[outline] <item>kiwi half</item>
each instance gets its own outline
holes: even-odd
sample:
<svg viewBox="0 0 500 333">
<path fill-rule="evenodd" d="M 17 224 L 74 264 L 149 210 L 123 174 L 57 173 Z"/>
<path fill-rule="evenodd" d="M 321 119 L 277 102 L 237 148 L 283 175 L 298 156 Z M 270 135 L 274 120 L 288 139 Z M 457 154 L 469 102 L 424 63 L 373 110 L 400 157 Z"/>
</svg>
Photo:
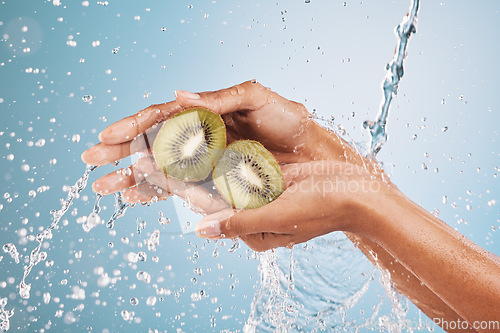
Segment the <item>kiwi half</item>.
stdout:
<svg viewBox="0 0 500 333">
<path fill-rule="evenodd" d="M 263 145 L 256 141 L 248 140 L 241 140 L 233 143 L 227 146 L 215 167 L 213 173 L 213 181 L 222 197 L 234 207 L 240 209 L 251 209 L 260 207 L 276 199 L 284 190 L 284 180 L 279 166 L 274 157 Z"/>
<path fill-rule="evenodd" d="M 226 144 L 226 137 L 225 126 L 221 116 L 207 109 L 199 107 L 190 108 L 167 120 L 160 130 L 153 144 L 153 153 L 157 164 L 162 171 L 167 175 L 183 181 L 194 182 L 207 178 L 213 169 L 223 150 Z"/>
</svg>

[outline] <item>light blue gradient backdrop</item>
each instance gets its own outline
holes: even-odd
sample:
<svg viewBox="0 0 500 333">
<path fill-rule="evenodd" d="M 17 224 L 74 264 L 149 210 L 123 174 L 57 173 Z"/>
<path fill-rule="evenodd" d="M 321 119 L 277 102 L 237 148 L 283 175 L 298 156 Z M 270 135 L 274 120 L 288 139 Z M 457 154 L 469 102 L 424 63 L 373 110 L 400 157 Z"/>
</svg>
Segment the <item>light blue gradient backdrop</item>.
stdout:
<svg viewBox="0 0 500 333">
<path fill-rule="evenodd" d="M 194 91 L 215 90 L 254 78 L 286 97 L 302 103 L 322 117 L 335 116 L 335 125 L 342 125 L 355 143 L 369 140 L 361 122 L 375 119 L 382 93 L 380 86 L 387 62 L 391 59 L 396 42 L 393 30 L 408 10 L 408 1 L 245 1 L 110 1 L 106 7 L 91 0 L 86 7 L 79 1 L 63 1 L 58 7 L 51 1 L 7 1 L 0 2 L 0 164 L 1 244 L 13 242 L 24 256 L 29 254 L 35 242 L 25 243 L 17 230 L 25 227 L 31 235 L 50 224 L 49 209 L 59 209 L 59 198 L 64 198 L 63 185 L 72 185 L 85 169 L 79 157 L 82 151 L 98 142 L 97 134 L 108 125 L 151 104 L 172 100 L 176 88 Z M 177 217 L 172 203 L 159 203 L 149 208 L 136 207 L 115 224 L 116 236 L 110 235 L 103 225 L 86 234 L 75 220 L 91 212 L 93 201 L 92 192 L 87 188 L 88 201 L 78 200 L 75 215 L 67 213 L 68 224 L 56 231 L 46 252 L 55 265 L 49 268 L 43 263 L 35 267 L 27 282 L 32 283 L 32 298 L 27 302 L 20 299 L 15 290 L 23 271 L 6 253 L 0 263 L 0 281 L 8 282 L 0 296 L 10 298 L 7 309 L 15 307 L 15 316 L 11 319 L 12 331 L 35 331 L 51 323 L 51 331 L 121 331 L 143 331 L 149 328 L 172 331 L 238 330 L 247 319 L 258 276 L 257 262 L 246 247 L 229 254 L 230 241 L 219 245 L 220 257 L 211 257 L 215 246 L 192 235 L 179 236 L 180 225 L 190 218 L 182 213 Z M 496 1 L 422 1 L 417 30 L 411 40 L 399 93 L 392 105 L 387 128 L 389 140 L 378 156 L 403 192 L 429 210 L 439 210 L 440 217 L 485 249 L 500 255 L 499 230 L 498 177 L 499 70 L 500 3 Z M 127 252 L 140 250 L 137 244 L 156 228 L 162 230 L 157 253 L 148 252 L 148 261 L 130 265 L 123 257 Z M 95 266 L 102 266 L 111 277 L 118 268 L 121 278 L 114 286 L 98 287 Z M 152 308 L 145 304 L 147 296 L 156 295 L 153 283 L 173 291 Z M 381 298 L 382 288 L 375 286 L 361 299 L 366 311 Z M 74 285 L 83 286 L 81 281 L 87 281 L 85 301 L 66 299 Z M 135 279 L 137 270 L 146 270 L 154 277 L 149 285 Z M 123 321 L 120 311 L 134 311 L 141 323 Z M 103 199 L 103 218 L 112 213 L 112 199 Z M 158 225 L 158 210 L 173 221 L 168 227 Z M 137 235 L 136 217 L 148 222 L 145 231 Z M 91 174 L 91 181 L 115 168 L 110 165 Z M 51 189 L 30 198 L 28 192 L 48 185 Z M 73 312 L 78 319 L 74 324 L 65 323 L 66 312 Z M 192 302 L 191 293 L 206 292 L 201 301 Z M 42 299 L 43 292 L 50 292 L 53 298 L 47 306 Z M 139 305 L 133 307 L 129 301 L 132 296 L 139 297 Z M 28 144 L 45 138 L 44 147 Z M 83 102 L 83 95 L 93 95 L 92 103 Z M 418 313 L 412 306 L 409 317 L 418 319 Z M 54 316 L 58 309 L 65 310 L 62 319 Z M 126 235 L 130 240 L 128 246 L 119 240 Z M 73 134 L 80 134 L 80 142 L 72 142 Z M 83 257 L 76 260 L 74 252 L 82 250 Z M 85 306 L 82 311 L 73 309 L 82 302 Z M 71 35 L 76 47 L 66 44 Z M 152 255 L 159 255 L 159 263 L 152 262 Z M 28 172 L 21 170 L 23 164 L 31 166 Z M 201 276 L 193 271 L 197 268 L 204 270 Z M 14 198 L 9 204 L 3 193 Z M 67 278 L 67 286 L 59 283 Z"/>
</svg>

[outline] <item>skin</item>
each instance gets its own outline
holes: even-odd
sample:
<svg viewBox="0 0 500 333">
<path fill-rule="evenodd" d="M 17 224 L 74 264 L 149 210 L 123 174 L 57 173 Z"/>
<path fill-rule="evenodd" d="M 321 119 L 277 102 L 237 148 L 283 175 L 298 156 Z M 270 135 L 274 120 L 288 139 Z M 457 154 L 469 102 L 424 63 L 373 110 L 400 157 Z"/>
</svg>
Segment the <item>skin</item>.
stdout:
<svg viewBox="0 0 500 333">
<path fill-rule="evenodd" d="M 463 322 L 498 320 L 500 316 L 500 263 L 497 257 L 479 247 L 404 196 L 387 178 L 376 162 L 362 156 L 335 133 L 328 131 L 316 123 L 303 105 L 286 99 L 253 80 L 226 89 L 196 94 L 184 91 L 176 91 L 176 100 L 165 104 L 153 105 L 108 127 L 99 136 L 101 143 L 82 153 L 82 161 L 94 165 L 105 165 L 139 151 L 144 156 L 126 172 L 119 170 L 97 180 L 93 185 L 93 190 L 104 195 L 123 190 L 125 200 L 136 203 L 167 199 L 172 193 L 189 199 L 192 205 L 206 215 L 196 228 L 198 236 L 211 239 L 240 238 L 251 248 L 258 251 L 297 244 L 334 231 L 343 231 L 373 263 L 389 271 L 396 287 L 430 317 L 448 321 Z M 209 196 L 206 188 L 195 183 L 187 184 L 165 177 L 156 167 L 147 143 L 154 139 L 155 125 L 191 106 L 202 106 L 222 115 L 226 125 L 228 144 L 238 139 L 252 139 L 261 142 L 275 157 L 282 167 L 286 187 L 284 193 L 276 200 L 260 208 L 236 212 L 226 202 L 216 195 Z M 470 328 L 453 332 L 470 332 L 475 330 Z"/>
</svg>

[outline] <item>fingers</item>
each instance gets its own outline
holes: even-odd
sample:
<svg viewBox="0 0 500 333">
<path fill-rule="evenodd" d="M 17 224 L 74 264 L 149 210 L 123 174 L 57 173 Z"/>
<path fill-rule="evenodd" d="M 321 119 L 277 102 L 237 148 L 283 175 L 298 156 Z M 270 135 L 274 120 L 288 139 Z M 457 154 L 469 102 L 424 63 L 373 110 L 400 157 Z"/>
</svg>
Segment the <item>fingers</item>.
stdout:
<svg viewBox="0 0 500 333">
<path fill-rule="evenodd" d="M 237 111 L 248 110 L 257 110 L 270 103 L 283 102 L 289 102 L 287 100 L 258 83 L 254 79 L 234 86 L 229 88 L 210 92 L 204 92 L 197 94 L 185 91 L 176 91 L 176 100 L 179 105 L 185 107 L 200 106 L 205 107 L 219 114 L 224 114 Z"/>
<path fill-rule="evenodd" d="M 83 162 L 90 165 L 94 165 L 101 166 L 123 158 L 131 154 L 130 148 L 131 142 L 128 142 L 115 145 L 111 145 L 100 143 L 85 151 L 81 156 Z"/>
<path fill-rule="evenodd" d="M 137 180 L 138 176 L 136 172 L 136 174 L 129 168 L 124 169 L 120 169 L 114 172 L 108 174 L 100 178 L 93 183 L 92 186 L 93 191 L 102 195 L 106 195 L 111 194 L 115 192 L 120 192 L 124 190 L 137 184 L 138 182 Z"/>
<path fill-rule="evenodd" d="M 248 246 L 255 251 L 259 252 L 263 252 L 272 249 L 280 247 L 287 247 L 291 248 L 294 244 L 295 246 L 294 236 L 285 234 L 267 233 L 261 233 L 257 234 L 252 234 L 240 237 L 243 242 Z"/>
<path fill-rule="evenodd" d="M 83 152 L 81 156 L 84 163 L 92 165 L 102 166 L 124 158 L 133 154 L 140 152 L 148 154 L 151 154 L 151 150 L 155 139 L 160 127 L 159 125 L 157 128 L 148 130 L 144 133 L 134 138 L 133 140 L 122 143 L 110 145 L 111 144 L 100 143 Z"/>
<path fill-rule="evenodd" d="M 158 186 L 145 183 L 143 183 L 128 189 L 123 193 L 123 198 L 125 202 L 132 203 L 147 203 L 151 202 L 155 200 L 166 200 L 170 195 L 168 192 L 161 189 Z"/>
<path fill-rule="evenodd" d="M 155 124 L 165 120 L 175 114 L 181 111 L 182 109 L 176 101 L 163 104 L 153 105 L 145 109 L 140 111 L 136 114 L 125 118 L 116 122 L 105 129 L 99 134 L 99 140 L 105 144 L 112 145 L 130 141 L 138 135 L 144 132 Z"/>
<path fill-rule="evenodd" d="M 155 173 L 157 169 L 153 159 L 148 157 L 144 157 L 140 159 L 133 165 L 128 168 L 118 170 L 108 174 L 100 178 L 93 183 L 92 188 L 94 192 L 105 195 L 120 191 L 123 191 L 142 182 L 151 174 Z"/>
<path fill-rule="evenodd" d="M 251 234 L 267 232 L 286 234 L 291 233 L 290 228 L 294 229 L 294 222 L 297 216 L 301 216 L 299 210 L 303 209 L 297 205 L 291 205 L 286 198 L 279 197 L 278 199 L 266 205 L 259 208 L 237 212 L 232 210 L 227 210 L 204 217 L 200 223 L 196 226 L 196 232 L 199 237 L 215 239 L 224 238 L 233 238 Z M 289 208 L 294 206 L 294 209 Z"/>
<path fill-rule="evenodd" d="M 165 177 L 161 172 L 156 172 L 144 177 L 148 182 L 159 187 L 159 190 L 164 189 L 174 196 L 174 194 L 185 200 L 189 200 L 190 206 L 195 210 L 200 211 L 206 214 L 211 214 L 230 207 L 218 194 L 214 194 L 202 186 L 196 183 L 186 183 L 170 178 Z M 213 188 L 213 183 L 212 186 L 208 186 L 208 188 Z"/>
</svg>

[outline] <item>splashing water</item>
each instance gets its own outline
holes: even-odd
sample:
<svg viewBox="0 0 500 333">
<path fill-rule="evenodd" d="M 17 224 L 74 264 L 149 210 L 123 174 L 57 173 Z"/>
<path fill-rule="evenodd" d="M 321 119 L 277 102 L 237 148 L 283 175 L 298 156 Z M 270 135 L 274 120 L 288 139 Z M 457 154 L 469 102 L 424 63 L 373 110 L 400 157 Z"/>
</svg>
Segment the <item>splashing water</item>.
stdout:
<svg viewBox="0 0 500 333">
<path fill-rule="evenodd" d="M 258 268 L 261 273 L 260 285 L 254 296 L 251 306 L 251 313 L 242 331 L 248 333 L 255 332 L 256 327 L 263 321 L 268 325 L 275 327 L 274 332 L 288 332 L 291 326 L 290 320 L 285 314 L 285 300 L 290 297 L 281 287 L 280 282 L 284 277 L 277 263 L 277 254 L 271 250 L 266 252 L 256 254 L 260 261 L 259 268 Z"/>
<path fill-rule="evenodd" d="M 355 291 L 348 297 L 335 294 L 330 301 L 340 302 L 322 309 L 322 300 L 314 304 L 308 304 L 308 308 L 321 309 L 316 313 L 311 313 L 305 316 L 305 320 L 294 313 L 296 308 L 304 305 L 307 301 L 299 291 L 295 291 L 293 250 L 290 254 L 289 271 L 288 277 L 278 266 L 276 253 L 270 251 L 258 256 L 260 260 L 259 269 L 261 273 L 260 285 L 252 302 L 250 315 L 243 330 L 245 332 L 254 332 L 257 327 L 264 330 L 273 327 L 275 332 L 287 332 L 293 327 L 302 329 L 311 327 L 311 321 L 315 321 L 314 329 L 322 330 L 338 325 L 332 312 L 341 313 L 341 327 L 346 328 L 351 324 L 345 322 L 346 312 L 355 305 L 361 296 L 367 291 L 371 277 L 364 284 L 353 289 Z M 393 97 L 397 95 L 398 84 L 404 73 L 403 64 L 409 39 L 412 33 L 416 32 L 417 15 L 419 6 L 419 0 L 412 0 L 408 14 L 404 17 L 400 25 L 396 27 L 398 42 L 394 57 L 387 66 L 387 73 L 383 82 L 383 98 L 379 112 L 374 122 L 365 121 L 363 126 L 369 129 L 371 136 L 369 155 L 375 157 L 387 140 L 386 127 L 390 105 Z M 407 311 L 402 307 L 399 294 L 390 280 L 390 273 L 379 268 L 381 276 L 380 281 L 392 305 L 392 311 L 395 315 L 397 321 L 392 321 L 387 315 L 379 318 L 380 325 L 386 329 L 395 332 L 399 332 L 403 329 L 405 316 Z M 377 309 L 371 317 L 367 319 L 365 323 L 352 323 L 352 328 L 356 329 L 370 325 L 378 313 Z M 336 289 L 336 286 L 328 285 L 328 288 Z M 383 298 L 381 302 L 376 308 L 380 308 L 383 302 Z M 304 263 L 297 265 L 303 269 Z M 263 322 L 269 327 L 262 327 Z M 302 280 L 309 280 L 305 276 Z M 376 270 L 371 273 L 373 277 Z M 292 298 L 297 299 L 294 303 Z M 325 290 L 325 295 L 329 294 Z"/>
<path fill-rule="evenodd" d="M 96 199 L 93 210 L 85 222 L 82 226 L 84 230 L 84 231 L 88 232 L 92 229 L 98 225 L 103 223 L 103 222 L 99 215 L 98 215 L 101 209 L 99 205 L 102 195 L 98 194 L 96 194 Z"/>
<path fill-rule="evenodd" d="M 337 328 L 341 330 L 354 330 L 371 324 L 372 318 L 367 318 L 364 323 L 354 321 L 350 323 L 347 319 L 347 312 L 357 305 L 358 301 L 367 291 L 374 276 L 377 271 L 350 241 L 341 233 L 334 233 L 312 240 L 302 246 L 295 246 L 292 250 L 284 249 L 279 249 L 255 255 L 260 261 L 259 270 L 261 274 L 259 285 L 251 305 L 251 311 L 244 328 L 245 332 L 266 331 L 313 331 Z M 327 266 L 320 267 L 317 262 L 329 262 Z"/>
<path fill-rule="evenodd" d="M 9 244 L 5 244 L 3 247 L 4 252 L 8 253 L 14 260 L 16 264 L 19 263 L 19 253 L 17 250 L 16 246 L 12 243 L 7 243 Z"/>
<path fill-rule="evenodd" d="M 0 330 L 4 331 L 8 331 L 10 328 L 10 322 L 9 318 L 13 316 L 14 314 L 14 309 L 9 310 L 5 310 L 5 306 L 6 306 L 8 301 L 6 297 L 0 299 Z"/>
<path fill-rule="evenodd" d="M 364 121 L 363 126 L 368 129 L 371 135 L 370 156 L 375 157 L 387 140 L 386 128 L 390 105 L 393 97 L 397 96 L 399 82 L 404 74 L 404 70 L 403 63 L 406 56 L 406 51 L 411 34 L 416 32 L 417 17 L 419 6 L 419 0 L 412 0 L 408 14 L 404 17 L 402 21 L 395 29 L 398 40 L 395 54 L 392 60 L 387 66 L 387 72 L 383 81 L 383 96 L 379 112 L 375 121 Z"/>
<path fill-rule="evenodd" d="M 116 192 L 114 193 L 113 193 L 115 200 L 115 205 L 114 203 L 115 210 L 113 214 L 107 223 L 107 227 L 111 229 L 112 228 L 114 227 L 114 222 L 121 217 L 123 217 L 128 207 L 130 207 L 130 204 L 123 202 L 122 196 L 122 192 Z"/>
<path fill-rule="evenodd" d="M 31 251 L 29 265 L 24 267 L 24 274 L 19 286 L 19 293 L 22 298 L 28 299 L 30 295 L 31 284 L 26 284 L 26 279 L 35 265 L 46 259 L 47 253 L 40 250 L 45 239 L 50 239 L 52 236 L 52 230 L 58 227 L 58 224 L 61 219 L 68 210 L 79 193 L 86 187 L 90 173 L 98 167 L 88 165 L 83 175 L 70 189 L 66 199 L 62 204 L 61 210 L 52 210 L 51 213 L 53 217 L 52 223 L 42 232 L 37 235 L 36 238 L 38 245 Z"/>
</svg>

